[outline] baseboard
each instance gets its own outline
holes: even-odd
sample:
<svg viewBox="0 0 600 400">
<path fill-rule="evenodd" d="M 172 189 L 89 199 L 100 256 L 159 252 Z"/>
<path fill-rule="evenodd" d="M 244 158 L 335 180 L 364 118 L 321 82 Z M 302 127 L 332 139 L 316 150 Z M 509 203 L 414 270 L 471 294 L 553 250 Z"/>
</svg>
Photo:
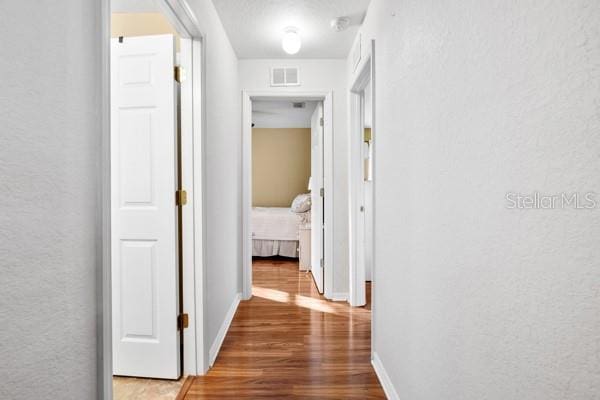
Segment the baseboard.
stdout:
<svg viewBox="0 0 600 400">
<path fill-rule="evenodd" d="M 232 302 L 223 322 L 214 341 L 209 351 L 209 366 L 212 367 L 216 359 L 226 335 L 234 316 L 238 306 L 241 300 L 241 294 L 237 293 L 234 298 L 233 302 Z"/>
<path fill-rule="evenodd" d="M 334 301 L 347 301 L 348 299 L 348 293 L 333 293 L 331 297 L 331 300 Z"/>
<path fill-rule="evenodd" d="M 373 352 L 372 364 L 378 378 L 386 395 L 389 400 L 399 400 L 400 398 L 397 393 L 386 370 L 385 369 L 377 353 Z"/>
</svg>

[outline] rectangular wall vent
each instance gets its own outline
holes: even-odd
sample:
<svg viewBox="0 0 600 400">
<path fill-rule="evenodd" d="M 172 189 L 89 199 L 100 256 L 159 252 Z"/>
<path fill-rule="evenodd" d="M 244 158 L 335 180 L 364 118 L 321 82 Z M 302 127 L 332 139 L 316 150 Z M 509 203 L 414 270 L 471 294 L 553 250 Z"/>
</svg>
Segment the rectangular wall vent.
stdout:
<svg viewBox="0 0 600 400">
<path fill-rule="evenodd" d="M 271 86 L 300 86 L 299 71 L 298 67 L 272 67 L 270 73 L 271 71 Z"/>
</svg>

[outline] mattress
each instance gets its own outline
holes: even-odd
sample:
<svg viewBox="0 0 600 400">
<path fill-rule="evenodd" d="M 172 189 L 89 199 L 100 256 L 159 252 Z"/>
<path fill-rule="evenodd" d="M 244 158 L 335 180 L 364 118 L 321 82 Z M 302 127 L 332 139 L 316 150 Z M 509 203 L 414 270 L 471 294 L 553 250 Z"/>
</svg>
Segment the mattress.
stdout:
<svg viewBox="0 0 600 400">
<path fill-rule="evenodd" d="M 274 240 L 291 241 L 298 240 L 298 229 L 301 219 L 299 215 L 291 211 L 291 208 L 275 207 L 254 207 L 252 210 L 251 222 L 252 234 L 252 239 L 259 240 Z"/>
</svg>

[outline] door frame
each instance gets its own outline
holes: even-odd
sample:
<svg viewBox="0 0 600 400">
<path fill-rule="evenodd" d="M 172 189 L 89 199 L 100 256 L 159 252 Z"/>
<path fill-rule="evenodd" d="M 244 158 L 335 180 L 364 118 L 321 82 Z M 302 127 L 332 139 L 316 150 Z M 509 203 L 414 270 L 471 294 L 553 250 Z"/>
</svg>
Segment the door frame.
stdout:
<svg viewBox="0 0 600 400">
<path fill-rule="evenodd" d="M 180 63 L 186 72 L 186 77 L 192 84 L 182 87 L 181 96 L 188 99 L 181 109 L 182 168 L 193 173 L 184 175 L 182 184 L 188 195 L 188 203 L 183 209 L 183 244 L 185 254 L 183 268 L 184 298 L 184 309 L 189 315 L 189 326 L 184 332 L 184 375 L 202 375 L 208 370 L 208 364 L 205 337 L 206 316 L 205 307 L 205 277 L 204 226 L 205 206 L 203 185 L 205 180 L 204 156 L 206 124 L 205 107 L 205 43 L 203 31 L 186 0 L 155 0 L 161 12 L 177 31 L 182 40 Z M 97 240 L 97 263 L 99 267 L 97 277 L 97 381 L 99 398 L 112 400 L 113 371 L 112 357 L 111 226 L 110 83 L 110 59 L 111 15 L 110 0 L 102 0 L 99 4 L 102 22 L 99 28 L 102 39 L 100 51 L 102 63 L 100 70 L 102 83 L 101 100 L 102 107 L 100 122 L 102 127 L 101 158 L 97 178 L 102 185 L 98 198 L 99 203 Z"/>
<path fill-rule="evenodd" d="M 349 99 L 350 104 L 349 113 L 350 118 L 349 161 L 349 300 L 350 306 L 361 306 L 366 304 L 366 292 L 364 254 L 365 249 L 363 245 L 365 235 L 364 214 L 361 210 L 363 203 L 364 196 L 362 148 L 364 124 L 363 107 L 363 92 L 367 85 L 371 82 L 372 134 L 374 138 L 372 152 L 372 188 L 373 198 L 372 209 L 373 237 L 375 234 L 375 226 L 376 206 L 375 202 L 376 184 L 376 170 L 375 166 L 377 142 L 376 137 L 375 90 L 375 41 L 372 40 L 363 61 L 357 68 L 358 72 L 350 84 Z M 375 248 L 377 241 L 373 238 L 372 247 L 373 251 L 372 260 L 372 290 L 375 283 L 376 257 Z M 372 303 L 372 322 L 375 317 L 375 307 Z"/>
<path fill-rule="evenodd" d="M 308 92 L 294 91 L 244 91 L 242 93 L 242 208 L 241 212 L 242 218 L 242 299 L 247 300 L 252 297 L 252 243 L 251 226 L 252 190 L 252 101 L 259 100 L 269 100 L 300 99 L 308 101 L 323 101 L 324 129 L 323 138 L 324 160 L 323 164 L 324 178 L 323 184 L 325 196 L 324 207 L 324 247 L 325 251 L 324 266 L 324 296 L 329 299 L 333 299 L 333 267 L 334 263 L 333 254 L 334 233 L 332 229 L 334 225 L 333 202 L 333 91 L 312 91 Z"/>
</svg>

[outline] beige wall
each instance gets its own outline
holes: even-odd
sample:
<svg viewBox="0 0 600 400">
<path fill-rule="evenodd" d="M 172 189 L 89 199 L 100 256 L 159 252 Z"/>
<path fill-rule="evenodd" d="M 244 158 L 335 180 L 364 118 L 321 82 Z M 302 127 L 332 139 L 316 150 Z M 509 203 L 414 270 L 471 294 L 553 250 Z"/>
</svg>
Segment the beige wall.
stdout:
<svg viewBox="0 0 600 400">
<path fill-rule="evenodd" d="M 307 188 L 310 175 L 310 150 L 311 130 L 307 128 L 254 128 L 252 134 L 252 159 L 253 165 L 252 178 L 253 206 L 289 207 L 295 196 L 299 194 L 308 192 Z"/>
<path fill-rule="evenodd" d="M 111 37 L 117 37 L 122 36 L 126 37 L 165 34 L 173 34 L 176 38 L 176 48 L 179 49 L 179 37 L 176 31 L 165 17 L 160 13 L 112 13 L 111 24 Z"/>
</svg>

